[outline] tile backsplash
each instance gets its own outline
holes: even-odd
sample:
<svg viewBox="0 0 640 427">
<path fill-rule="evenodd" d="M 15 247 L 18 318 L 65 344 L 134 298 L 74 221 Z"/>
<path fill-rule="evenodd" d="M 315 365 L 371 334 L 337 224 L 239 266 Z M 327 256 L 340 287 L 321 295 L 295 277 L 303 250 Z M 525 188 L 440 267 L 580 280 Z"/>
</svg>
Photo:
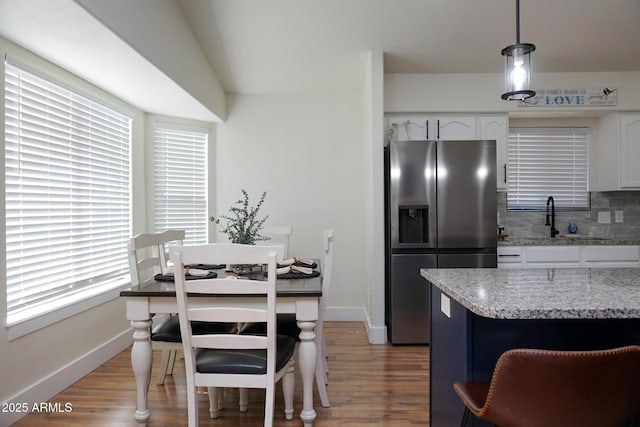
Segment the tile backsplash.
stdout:
<svg viewBox="0 0 640 427">
<path fill-rule="evenodd" d="M 578 227 L 577 234 L 586 236 L 597 237 L 635 239 L 640 239 L 640 191 L 591 192 L 591 210 L 574 212 L 556 212 L 556 228 L 563 234 L 567 233 L 568 224 L 572 219 Z M 536 212 L 506 211 L 506 193 L 500 191 L 497 198 L 500 225 L 505 228 L 505 232 L 511 237 L 545 237 L 549 235 L 550 227 L 545 225 L 546 212 Z M 610 216 L 610 223 L 598 223 L 598 215 L 606 217 Z M 622 211 L 622 222 L 616 222 L 616 211 Z"/>
</svg>

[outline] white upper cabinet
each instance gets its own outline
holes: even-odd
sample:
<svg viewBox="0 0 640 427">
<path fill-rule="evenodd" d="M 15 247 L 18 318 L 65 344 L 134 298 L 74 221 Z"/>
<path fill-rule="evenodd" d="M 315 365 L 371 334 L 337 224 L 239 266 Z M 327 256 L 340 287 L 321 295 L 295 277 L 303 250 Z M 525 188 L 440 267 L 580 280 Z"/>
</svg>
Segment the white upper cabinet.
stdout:
<svg viewBox="0 0 640 427">
<path fill-rule="evenodd" d="M 637 164 L 640 157 L 640 112 L 633 113 L 615 113 L 602 117 L 599 121 L 598 150 L 598 190 L 602 191 L 623 190 L 640 190 L 640 169 Z"/>
<path fill-rule="evenodd" d="M 477 131 L 476 116 L 432 116 L 427 119 L 429 126 L 429 139 L 440 140 L 454 140 L 477 139 Z"/>
<path fill-rule="evenodd" d="M 395 115 L 387 117 L 387 124 L 386 129 L 388 137 L 394 136 L 398 140 L 427 140 L 428 126 L 428 118 L 424 115 Z"/>
<path fill-rule="evenodd" d="M 414 114 L 412 115 L 392 115 L 387 117 L 387 127 L 393 129 L 398 140 L 456 140 L 477 139 L 477 116 L 455 115 L 436 115 Z"/>
<path fill-rule="evenodd" d="M 626 188 L 640 188 L 640 168 L 638 164 L 640 157 L 640 113 L 625 113 L 620 115 L 620 159 L 622 160 L 620 165 L 621 169 L 620 173 L 621 187 Z"/>
<path fill-rule="evenodd" d="M 496 140 L 496 161 L 497 191 L 507 191 L 507 146 L 509 126 L 508 121 L 508 117 L 505 113 L 501 115 L 486 115 L 478 116 L 479 138 L 485 140 Z"/>
<path fill-rule="evenodd" d="M 506 191 L 506 172 L 507 154 L 508 120 L 507 114 L 475 115 L 409 114 L 389 114 L 387 118 L 387 127 L 388 137 L 392 134 L 399 140 L 468 140 L 483 139 L 496 140 L 497 191 Z"/>
</svg>

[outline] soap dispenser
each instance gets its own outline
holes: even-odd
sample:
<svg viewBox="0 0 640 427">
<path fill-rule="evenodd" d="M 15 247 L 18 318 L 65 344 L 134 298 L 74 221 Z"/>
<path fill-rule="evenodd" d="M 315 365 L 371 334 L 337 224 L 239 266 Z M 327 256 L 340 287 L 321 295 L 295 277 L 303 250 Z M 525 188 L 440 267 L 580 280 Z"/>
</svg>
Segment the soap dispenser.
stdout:
<svg viewBox="0 0 640 427">
<path fill-rule="evenodd" d="M 573 221 L 575 220 L 571 220 L 568 226 L 568 232 L 571 234 L 576 234 L 578 229 L 576 223 Z"/>
</svg>

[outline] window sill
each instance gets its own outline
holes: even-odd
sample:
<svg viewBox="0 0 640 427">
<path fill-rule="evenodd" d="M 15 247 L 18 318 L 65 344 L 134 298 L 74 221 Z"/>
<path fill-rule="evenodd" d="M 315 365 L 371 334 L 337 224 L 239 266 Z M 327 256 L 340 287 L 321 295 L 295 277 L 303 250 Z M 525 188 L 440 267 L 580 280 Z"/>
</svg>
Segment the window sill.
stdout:
<svg viewBox="0 0 640 427">
<path fill-rule="evenodd" d="M 12 341 L 21 337 L 65 319 L 118 298 L 121 290 L 131 285 L 128 279 L 126 283 L 120 282 L 116 286 L 102 292 L 68 304 L 59 308 L 54 309 L 41 314 L 35 314 L 34 316 L 24 320 L 20 320 L 10 325 L 5 326 L 7 333 L 8 340 Z"/>
</svg>

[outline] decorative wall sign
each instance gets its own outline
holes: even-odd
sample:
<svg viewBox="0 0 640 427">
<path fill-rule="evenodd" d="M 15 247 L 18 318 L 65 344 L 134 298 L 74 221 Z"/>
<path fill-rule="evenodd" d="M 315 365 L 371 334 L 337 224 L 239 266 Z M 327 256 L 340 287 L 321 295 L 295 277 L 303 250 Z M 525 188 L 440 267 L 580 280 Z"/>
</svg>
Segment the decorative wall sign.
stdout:
<svg viewBox="0 0 640 427">
<path fill-rule="evenodd" d="M 617 88 L 583 88 L 581 89 L 536 89 L 536 95 L 523 101 L 518 102 L 518 107 L 592 107 L 613 106 L 617 105 Z"/>
</svg>

